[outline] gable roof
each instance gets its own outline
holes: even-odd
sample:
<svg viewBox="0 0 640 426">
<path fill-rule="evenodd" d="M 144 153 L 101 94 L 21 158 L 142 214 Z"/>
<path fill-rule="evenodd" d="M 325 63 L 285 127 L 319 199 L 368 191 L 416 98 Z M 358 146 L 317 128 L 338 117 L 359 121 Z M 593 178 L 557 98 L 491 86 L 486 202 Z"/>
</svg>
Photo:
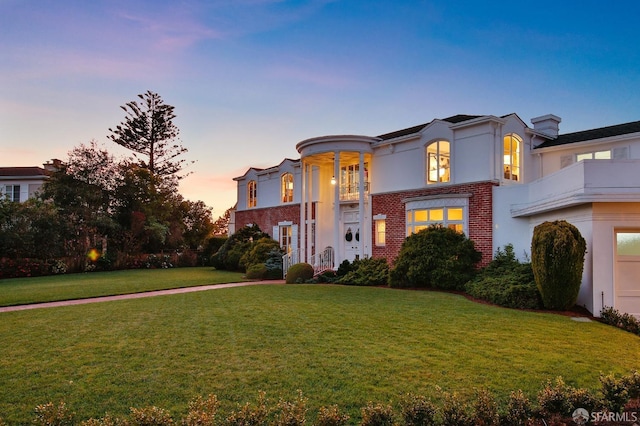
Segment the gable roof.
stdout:
<svg viewBox="0 0 640 426">
<path fill-rule="evenodd" d="M 20 177 L 24 178 L 29 177 L 47 177 L 48 175 L 45 169 L 35 166 L 30 166 L 26 167 L 0 167 L 0 177 Z"/>
<path fill-rule="evenodd" d="M 435 120 L 433 120 L 430 122 L 391 132 L 381 135 L 376 137 L 382 140 L 386 140 L 417 133 L 421 131 Z M 466 121 L 482 117 L 481 115 L 469 115 L 460 114 L 439 120 L 448 122 L 453 124 L 457 124 Z"/>
<path fill-rule="evenodd" d="M 581 131 L 559 135 L 556 139 L 548 140 L 537 146 L 536 149 L 556 146 L 604 138 L 640 132 L 640 121 L 639 121 L 603 127 L 589 130 Z"/>
</svg>

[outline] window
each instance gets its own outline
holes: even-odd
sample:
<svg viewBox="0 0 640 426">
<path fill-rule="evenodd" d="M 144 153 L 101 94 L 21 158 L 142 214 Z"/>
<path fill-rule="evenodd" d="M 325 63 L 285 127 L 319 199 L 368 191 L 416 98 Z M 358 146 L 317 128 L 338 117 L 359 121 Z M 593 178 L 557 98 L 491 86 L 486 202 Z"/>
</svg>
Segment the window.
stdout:
<svg viewBox="0 0 640 426">
<path fill-rule="evenodd" d="M 280 246 L 286 253 L 290 253 L 292 250 L 292 225 L 284 226 L 280 225 L 279 228 L 279 236 L 280 236 L 279 240 Z"/>
<path fill-rule="evenodd" d="M 359 170 L 359 164 L 353 164 L 346 166 L 342 166 L 340 170 L 340 200 L 358 200 L 360 195 L 359 190 L 360 175 Z M 364 186 L 365 196 L 369 189 L 368 180 L 368 163 L 364 163 Z"/>
<path fill-rule="evenodd" d="M 257 205 L 257 182 L 253 180 L 248 182 L 247 189 L 247 207 L 249 208 L 256 207 Z"/>
<path fill-rule="evenodd" d="M 446 141 L 437 141 L 428 145 L 426 149 L 427 161 L 427 184 L 445 182 L 450 182 L 450 144 Z"/>
<path fill-rule="evenodd" d="M 611 154 L 611 150 L 605 150 L 603 151 L 598 151 L 579 154 L 576 155 L 576 162 L 589 159 L 610 159 L 612 158 Z"/>
<path fill-rule="evenodd" d="M 20 202 L 20 185 L 6 185 L 4 195 L 7 199 L 11 201 Z"/>
<path fill-rule="evenodd" d="M 432 208 L 423 208 L 407 210 L 407 235 L 415 233 L 432 225 L 437 224 L 456 230 L 458 232 L 464 232 L 464 207 L 434 207 Z"/>
<path fill-rule="evenodd" d="M 509 134 L 504 137 L 503 162 L 503 171 L 504 179 L 509 180 L 517 181 L 521 178 L 520 161 L 520 152 L 522 144 L 520 137 L 514 134 Z"/>
<path fill-rule="evenodd" d="M 386 215 L 375 215 L 373 219 L 374 219 L 375 229 L 375 246 L 386 246 Z"/>
<path fill-rule="evenodd" d="M 289 173 L 284 173 L 281 177 L 281 195 L 283 203 L 289 203 L 293 202 L 293 174 Z"/>
</svg>

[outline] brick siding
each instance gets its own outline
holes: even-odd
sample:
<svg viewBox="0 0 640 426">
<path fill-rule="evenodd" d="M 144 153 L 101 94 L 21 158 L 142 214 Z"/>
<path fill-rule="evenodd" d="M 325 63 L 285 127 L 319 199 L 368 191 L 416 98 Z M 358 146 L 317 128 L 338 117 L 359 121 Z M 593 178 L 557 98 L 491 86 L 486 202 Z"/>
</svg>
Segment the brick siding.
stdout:
<svg viewBox="0 0 640 426">
<path fill-rule="evenodd" d="M 391 263 L 397 255 L 406 236 L 406 215 L 404 199 L 425 196 L 433 196 L 447 194 L 472 194 L 469 199 L 468 212 L 468 236 L 474 243 L 476 249 L 482 253 L 482 258 L 480 266 L 485 266 L 491 261 L 493 253 L 492 226 L 492 188 L 498 183 L 490 182 L 474 183 L 439 187 L 372 195 L 372 215 L 386 214 L 386 246 L 376 246 L 373 240 L 372 257 L 384 257 Z M 373 221 L 372 235 L 375 235 L 375 221 Z"/>
</svg>

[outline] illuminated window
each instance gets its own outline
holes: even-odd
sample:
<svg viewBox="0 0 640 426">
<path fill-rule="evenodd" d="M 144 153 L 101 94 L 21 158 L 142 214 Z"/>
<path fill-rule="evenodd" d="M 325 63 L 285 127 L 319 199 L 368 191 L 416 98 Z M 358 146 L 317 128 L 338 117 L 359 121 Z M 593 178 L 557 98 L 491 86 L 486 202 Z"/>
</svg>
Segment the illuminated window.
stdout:
<svg viewBox="0 0 640 426">
<path fill-rule="evenodd" d="M 281 176 L 281 194 L 283 203 L 288 203 L 293 202 L 293 174 L 289 173 L 286 173 Z"/>
<path fill-rule="evenodd" d="M 438 224 L 455 230 L 460 233 L 464 232 L 465 218 L 463 207 L 436 207 L 432 208 L 424 208 L 409 210 L 407 212 L 407 235 L 414 233 L 427 228 L 431 225 Z"/>
<path fill-rule="evenodd" d="M 290 253 L 292 249 L 292 226 L 280 226 L 280 246 L 286 253 Z"/>
<path fill-rule="evenodd" d="M 611 159 L 611 150 L 605 150 L 603 151 L 598 151 L 579 154 L 576 155 L 576 161 L 580 161 L 590 159 Z"/>
<path fill-rule="evenodd" d="M 378 215 L 374 217 L 375 229 L 375 242 L 376 246 L 386 246 L 386 215 Z"/>
<path fill-rule="evenodd" d="M 257 182 L 252 180 L 248 182 L 247 187 L 247 204 L 248 208 L 256 207 L 257 205 Z"/>
<path fill-rule="evenodd" d="M 428 145 L 426 149 L 427 163 L 427 184 L 445 182 L 450 182 L 450 144 L 446 141 L 437 141 Z"/>
<path fill-rule="evenodd" d="M 503 171 L 504 179 L 516 181 L 521 180 L 520 159 L 520 154 L 522 143 L 520 137 L 514 134 L 509 134 L 504 137 L 503 164 Z"/>
</svg>

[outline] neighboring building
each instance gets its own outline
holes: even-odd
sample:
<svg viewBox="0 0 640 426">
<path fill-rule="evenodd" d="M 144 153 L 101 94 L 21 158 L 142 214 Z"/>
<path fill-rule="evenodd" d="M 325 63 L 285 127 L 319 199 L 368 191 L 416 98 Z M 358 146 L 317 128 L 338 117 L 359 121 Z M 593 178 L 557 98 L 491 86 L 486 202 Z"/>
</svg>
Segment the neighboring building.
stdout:
<svg viewBox="0 0 640 426">
<path fill-rule="evenodd" d="M 305 261 L 319 268 L 329 260 L 329 267 L 337 267 L 342 261 L 371 256 L 394 260 L 406 236 L 431 224 L 438 223 L 465 233 L 482 253 L 482 265 L 486 265 L 497 249 L 511 243 L 522 258 L 529 255 L 533 227 L 544 221 L 564 219 L 578 227 L 588 244 L 582 285 L 578 302 L 597 315 L 604 306 L 612 306 L 624 312 L 640 315 L 640 283 L 633 278 L 640 274 L 640 121 L 562 135 L 558 133 L 560 118 L 551 114 L 532 119 L 532 129 L 514 113 L 502 117 L 458 115 L 374 137 L 353 135 L 324 136 L 301 141 L 296 147 L 301 156 L 299 160 L 286 159 L 276 166 L 266 169 L 250 168 L 243 176 L 237 177 L 238 199 L 234 218 L 235 228 L 254 223 L 273 236 L 290 255 L 290 262 Z"/>
<path fill-rule="evenodd" d="M 33 197 L 41 190 L 42 186 L 49 176 L 49 174 L 62 164 L 59 159 L 45 164 L 43 168 L 35 166 L 19 167 L 0 167 L 0 196 L 5 197 L 12 201 L 19 202 L 24 202 L 29 198 Z"/>
</svg>

